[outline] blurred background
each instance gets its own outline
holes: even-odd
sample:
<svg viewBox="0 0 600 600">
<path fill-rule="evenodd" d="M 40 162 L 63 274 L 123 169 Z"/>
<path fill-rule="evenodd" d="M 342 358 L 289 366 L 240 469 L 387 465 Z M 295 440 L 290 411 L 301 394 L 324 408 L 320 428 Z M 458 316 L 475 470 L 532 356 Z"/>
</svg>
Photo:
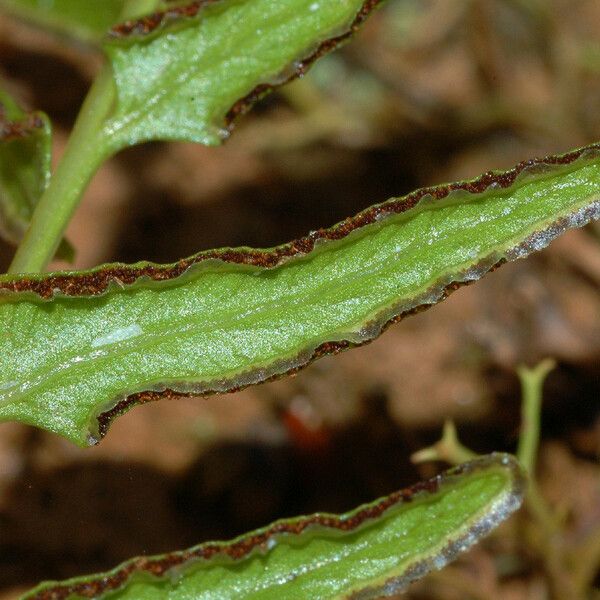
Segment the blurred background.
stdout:
<svg viewBox="0 0 600 600">
<path fill-rule="evenodd" d="M 438 440 L 444 419 L 454 419 L 463 442 L 477 452 L 513 451 L 518 437 L 520 397 L 515 366 L 553 356 L 559 364 L 546 383 L 539 475 L 542 491 L 560 518 L 557 539 L 569 560 L 554 566 L 545 559 L 535 527 L 523 512 L 448 569 L 429 577 L 402 597 L 413 599 L 557 599 L 557 581 L 571 578 L 573 563 L 589 561 L 588 577 L 581 598 L 600 598 L 600 515 L 600 229 L 597 224 L 566 234 L 541 253 L 506 266 L 433 309 L 394 326 L 371 345 L 319 361 L 293 377 L 223 396 L 170 401 L 138 407 L 116 421 L 101 445 L 84 451 L 46 432 L 11 423 L 0 425 L 0 599 L 11 599 L 42 579 L 59 579 L 112 567 L 128 557 L 186 547 L 210 539 L 231 537 L 280 517 L 309 512 L 344 510 L 438 472 L 443 464 L 412 465 L 410 454 Z M 77 251 L 76 268 L 109 261 L 172 261 L 202 249 L 231 245 L 271 246 L 334 223 L 374 203 L 422 186 L 474 176 L 491 168 L 506 168 L 523 159 L 563 151 L 600 139 L 600 2 L 596 0 L 390 0 L 346 47 L 322 60 L 302 79 L 266 98 L 238 123 L 230 140 L 217 149 L 179 143 L 154 143 L 131 149 L 108 162 L 95 177 L 67 233 Z M 27 107 L 45 110 L 54 122 L 55 159 L 59 157 L 87 89 L 102 60 L 95 49 L 46 32 L 3 14 L 0 18 L 0 76 Z M 0 266 L 6 270 L 15 249 L 0 245 Z"/>
</svg>

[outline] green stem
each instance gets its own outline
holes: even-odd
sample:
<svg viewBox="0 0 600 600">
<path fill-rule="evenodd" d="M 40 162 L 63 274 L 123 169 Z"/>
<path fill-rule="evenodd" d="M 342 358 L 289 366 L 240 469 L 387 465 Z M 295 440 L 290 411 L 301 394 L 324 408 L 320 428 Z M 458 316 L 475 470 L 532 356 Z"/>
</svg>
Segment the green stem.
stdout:
<svg viewBox="0 0 600 600">
<path fill-rule="evenodd" d="M 518 373 L 521 383 L 522 391 L 521 430 L 517 453 L 518 458 L 529 474 L 533 477 L 540 436 L 540 418 L 542 398 L 542 387 L 547 376 L 555 367 L 555 361 L 551 359 L 546 359 L 531 369 L 524 366 L 518 367 Z"/>
<path fill-rule="evenodd" d="M 54 255 L 66 228 L 75 210 L 90 179 L 110 153 L 101 139 L 101 127 L 114 101 L 115 89 L 110 65 L 106 64 L 94 82 L 83 105 L 62 158 L 37 206 L 28 229 L 9 268 L 9 273 L 41 272 Z"/>
<path fill-rule="evenodd" d="M 63 156 L 36 208 L 29 227 L 14 257 L 9 269 L 9 273 L 42 272 L 54 255 L 70 220 L 81 199 L 89 181 L 104 161 L 115 151 L 102 136 L 102 126 L 114 102 L 116 92 L 110 64 L 106 63 L 92 85 L 81 109 Z M 120 18 L 123 20 L 156 10 L 157 0 L 128 0 Z"/>
<path fill-rule="evenodd" d="M 538 486 L 535 475 L 536 458 L 539 446 L 542 397 L 542 388 L 547 375 L 555 368 L 556 362 L 551 359 L 547 359 L 530 369 L 522 365 L 518 370 L 522 391 L 521 431 L 517 453 L 518 458 L 527 471 L 530 477 L 527 499 L 527 507 L 537 523 L 541 536 L 539 550 L 543 556 L 547 571 L 551 578 L 554 597 L 581 600 L 584 596 L 577 591 L 575 579 L 570 572 L 565 560 L 564 541 L 558 520 L 546 502 Z"/>
<path fill-rule="evenodd" d="M 547 535 L 552 536 L 556 530 L 556 522 L 539 491 L 535 477 L 535 468 L 536 458 L 539 446 L 542 396 L 542 388 L 547 375 L 555 368 L 556 362 L 551 359 L 547 359 L 532 368 L 520 366 L 517 370 L 521 383 L 522 392 L 521 415 L 521 430 L 517 453 L 518 459 L 528 472 L 530 479 L 528 498 L 529 508 L 543 526 Z"/>
</svg>

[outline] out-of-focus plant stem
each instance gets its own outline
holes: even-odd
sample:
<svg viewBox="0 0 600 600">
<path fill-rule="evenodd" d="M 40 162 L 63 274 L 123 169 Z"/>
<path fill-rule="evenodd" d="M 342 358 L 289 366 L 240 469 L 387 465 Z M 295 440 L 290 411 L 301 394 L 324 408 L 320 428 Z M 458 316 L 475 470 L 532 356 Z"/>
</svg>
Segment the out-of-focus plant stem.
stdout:
<svg viewBox="0 0 600 600">
<path fill-rule="evenodd" d="M 517 455 L 521 463 L 530 474 L 534 474 L 536 458 L 539 446 L 540 428 L 540 419 L 542 399 L 542 387 L 547 376 L 556 366 L 554 359 L 545 359 L 533 368 L 521 366 L 517 370 L 521 383 L 522 395 L 521 418 L 521 432 L 518 446 Z"/>
<path fill-rule="evenodd" d="M 455 425 L 452 421 L 448 420 L 444 423 L 442 438 L 437 442 L 431 446 L 415 452 L 411 457 L 411 461 L 416 464 L 431 461 L 443 461 L 453 465 L 457 465 L 476 458 L 477 454 L 466 447 L 459 441 Z"/>
</svg>

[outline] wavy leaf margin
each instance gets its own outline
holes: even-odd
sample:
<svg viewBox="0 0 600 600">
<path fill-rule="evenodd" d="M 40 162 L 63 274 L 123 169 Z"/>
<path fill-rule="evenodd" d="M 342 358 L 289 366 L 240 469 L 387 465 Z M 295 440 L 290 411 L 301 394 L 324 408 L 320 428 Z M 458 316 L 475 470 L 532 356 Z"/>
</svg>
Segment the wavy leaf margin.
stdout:
<svg viewBox="0 0 600 600">
<path fill-rule="evenodd" d="M 176 279 L 186 274 L 191 267 L 209 261 L 246 265 L 267 269 L 274 269 L 290 261 L 311 254 L 319 244 L 340 240 L 364 227 L 408 211 L 427 201 L 441 202 L 452 194 L 463 192 L 475 196 L 488 192 L 498 192 L 508 190 L 523 179 L 533 180 L 565 167 L 575 167 L 581 162 L 592 162 L 600 157 L 600 143 L 595 143 L 566 153 L 522 161 L 507 171 L 489 171 L 474 179 L 422 188 L 399 198 L 393 198 L 370 207 L 328 228 L 318 229 L 299 239 L 269 249 L 237 248 L 226 248 L 204 251 L 167 265 L 143 261 L 132 265 L 114 263 L 83 271 L 18 275 L 0 275 L 0 295 L 29 293 L 46 302 L 57 296 L 80 297 L 104 295 L 112 288 L 121 289 L 143 282 L 164 282 Z M 569 228 L 582 226 L 594 219 L 600 218 L 600 185 L 597 198 L 586 210 L 566 220 L 560 219 L 515 247 L 498 266 L 506 261 L 524 257 L 532 252 L 543 248 Z M 460 286 L 466 282 L 455 282 Z"/>
<path fill-rule="evenodd" d="M 134 558 L 111 571 L 93 576 L 75 578 L 61 583 L 50 582 L 42 584 L 24 596 L 21 600 L 64 600 L 74 598 L 104 598 L 123 590 L 132 582 L 144 582 L 150 586 L 154 583 L 175 586 L 186 574 L 186 569 L 207 566 L 213 561 L 218 565 L 242 563 L 247 559 L 260 555 L 266 563 L 269 559 L 269 553 L 277 546 L 310 541 L 311 536 L 332 537 L 344 541 L 344 535 L 356 533 L 389 519 L 398 518 L 413 505 L 425 502 L 433 503 L 446 492 L 471 477 L 484 476 L 499 470 L 506 479 L 506 484 L 493 500 L 483 506 L 457 531 L 449 531 L 424 555 L 413 555 L 399 573 L 391 569 L 382 573 L 375 581 L 371 579 L 356 587 L 336 592 L 327 597 L 363 599 L 394 595 L 433 570 L 440 569 L 490 532 L 521 505 L 526 490 L 526 477 L 518 462 L 510 455 L 498 453 L 481 457 L 447 471 L 429 480 L 391 494 L 342 515 L 319 513 L 303 517 L 277 521 L 271 525 L 226 542 L 208 542 L 186 550 L 159 556 Z M 285 593 L 284 584 L 273 593 Z"/>
<path fill-rule="evenodd" d="M 140 263 L 133 265 L 114 264 L 83 272 L 57 273 L 45 275 L 0 276 L 0 302 L 38 302 L 45 304 L 55 298 L 98 297 L 111 291 L 177 285 L 184 282 L 187 276 L 199 276 L 204 268 L 213 270 L 216 265 L 235 265 L 261 271 L 275 270 L 290 262 L 299 261 L 375 224 L 384 227 L 386 220 L 408 211 L 416 211 L 445 202 L 468 203 L 485 194 L 510 194 L 511 189 L 543 177 L 559 177 L 581 168 L 595 167 L 600 155 L 600 144 L 593 144 L 565 154 L 525 161 L 507 171 L 487 173 L 473 180 L 420 189 L 402 198 L 394 199 L 372 207 L 327 229 L 320 229 L 298 240 L 270 249 L 228 248 L 203 252 L 171 265 Z M 542 248 L 568 228 L 581 226 L 600 215 L 600 184 L 599 191 L 586 198 L 585 205 L 552 221 L 546 219 L 542 230 L 530 230 L 526 238 L 519 237 L 520 242 L 506 251 L 489 253 L 463 271 L 450 273 L 440 278 L 425 292 L 388 306 L 368 322 L 363 322 L 360 332 L 342 338 L 328 339 L 307 347 L 299 354 L 287 356 L 266 366 L 252 365 L 228 378 L 216 380 L 204 380 L 186 384 L 155 385 L 134 389 L 107 405 L 104 398 L 97 404 L 100 408 L 95 411 L 96 427 L 89 425 L 88 433 L 60 431 L 78 443 L 95 443 L 105 435 L 113 419 L 135 405 L 163 398 L 171 399 L 183 396 L 229 392 L 295 372 L 317 358 L 370 342 L 388 326 L 404 317 L 432 306 L 463 285 L 467 285 L 508 260 L 514 260 Z M 38 418 L 21 416 L 27 422 L 38 423 Z"/>
</svg>

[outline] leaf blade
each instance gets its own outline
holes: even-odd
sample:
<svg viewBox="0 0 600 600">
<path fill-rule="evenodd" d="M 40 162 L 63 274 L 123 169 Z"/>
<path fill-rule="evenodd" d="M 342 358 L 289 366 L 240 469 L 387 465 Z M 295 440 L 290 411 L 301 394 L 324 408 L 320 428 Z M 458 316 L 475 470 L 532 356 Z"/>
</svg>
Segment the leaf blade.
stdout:
<svg viewBox="0 0 600 600">
<path fill-rule="evenodd" d="M 117 93 L 116 108 L 107 120 L 103 132 L 105 142 L 111 151 L 152 139 L 185 140 L 211 145 L 220 144 L 228 135 L 233 119 L 275 86 L 302 75 L 314 60 L 346 40 L 378 4 L 380 0 L 248 0 L 220 2 L 202 0 L 182 5 L 137 21 L 130 21 L 114 28 L 112 38 L 105 43 L 105 49 L 111 60 Z"/>
<path fill-rule="evenodd" d="M 174 600 L 192 597 L 204 600 L 243 598 L 258 600 L 285 598 L 373 598 L 394 595 L 431 570 L 440 568 L 487 534 L 521 505 L 525 488 L 524 472 L 510 455 L 497 454 L 479 458 L 428 481 L 385 497 L 341 515 L 318 514 L 281 521 L 228 542 L 209 542 L 188 550 L 167 555 L 134 559 L 109 572 L 97 576 L 77 578 L 60 584 L 43 584 L 25 596 L 22 600 L 38 600 L 42 598 L 109 598 L 145 600 L 162 597 Z"/>
<path fill-rule="evenodd" d="M 600 148 L 595 145 L 567 154 L 524 163 L 510 171 L 485 175 L 475 180 L 426 189 L 375 206 L 335 226 L 272 250 L 226 249 L 201 253 L 172 265 L 110 265 L 79 273 L 0 277 L 0 332 L 4 337 L 4 351 L 0 357 L 0 420 L 13 419 L 43 427 L 81 444 L 92 443 L 104 435 L 112 419 L 136 403 L 179 395 L 230 391 L 296 370 L 316 358 L 371 341 L 390 323 L 441 300 L 460 285 L 473 281 L 498 265 L 541 248 L 569 227 L 580 226 L 600 214 Z"/>
</svg>

